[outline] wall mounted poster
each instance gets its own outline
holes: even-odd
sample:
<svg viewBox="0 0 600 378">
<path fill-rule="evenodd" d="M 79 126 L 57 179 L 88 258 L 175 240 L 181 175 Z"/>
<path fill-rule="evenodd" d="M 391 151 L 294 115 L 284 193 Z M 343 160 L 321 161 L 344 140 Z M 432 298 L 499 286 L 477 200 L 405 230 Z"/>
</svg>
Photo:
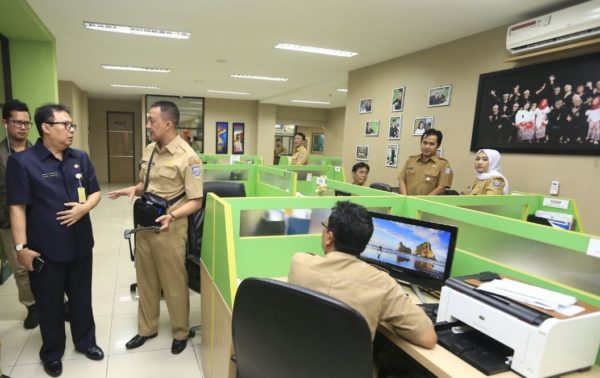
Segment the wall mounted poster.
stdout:
<svg viewBox="0 0 600 378">
<path fill-rule="evenodd" d="M 244 154 L 244 148 L 245 144 L 244 133 L 245 123 L 232 123 L 232 154 Z"/>
<path fill-rule="evenodd" d="M 216 154 L 228 154 L 228 122 L 216 122 Z"/>
</svg>

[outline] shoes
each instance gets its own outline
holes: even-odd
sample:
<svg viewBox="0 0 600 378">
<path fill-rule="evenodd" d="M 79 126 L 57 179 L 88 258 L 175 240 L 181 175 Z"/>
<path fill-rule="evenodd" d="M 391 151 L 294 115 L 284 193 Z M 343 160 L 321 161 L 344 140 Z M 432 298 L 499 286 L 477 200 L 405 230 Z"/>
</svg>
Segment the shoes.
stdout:
<svg viewBox="0 0 600 378">
<path fill-rule="evenodd" d="M 44 369 L 47 374 L 53 377 L 57 377 L 61 375 L 63 370 L 62 366 L 62 362 L 59 360 L 55 360 L 57 361 L 45 362 L 43 363 Z"/>
<path fill-rule="evenodd" d="M 147 336 L 142 336 L 138 334 L 126 343 L 126 348 L 128 349 L 132 349 L 137 348 L 143 345 L 148 340 L 153 338 L 157 336 L 157 333 Z"/>
<path fill-rule="evenodd" d="M 66 322 L 70 322 L 71 318 L 71 313 L 69 303 L 67 300 L 65 303 L 64 301 L 64 319 Z"/>
<path fill-rule="evenodd" d="M 85 350 L 77 350 L 81 353 L 85 354 L 86 357 L 92 360 L 94 360 L 98 361 L 103 359 L 104 358 L 104 354 L 102 350 L 99 346 L 95 345 L 89 347 Z"/>
<path fill-rule="evenodd" d="M 172 354 L 178 354 L 180 353 L 186 348 L 187 344 L 187 338 L 183 340 L 181 340 L 173 339 L 171 350 Z"/>
<path fill-rule="evenodd" d="M 27 306 L 27 315 L 25 319 L 24 318 L 23 327 L 26 329 L 33 329 L 38 326 L 39 322 L 38 323 L 38 318 L 36 306 L 35 304 L 31 304 L 33 305 Z"/>
</svg>

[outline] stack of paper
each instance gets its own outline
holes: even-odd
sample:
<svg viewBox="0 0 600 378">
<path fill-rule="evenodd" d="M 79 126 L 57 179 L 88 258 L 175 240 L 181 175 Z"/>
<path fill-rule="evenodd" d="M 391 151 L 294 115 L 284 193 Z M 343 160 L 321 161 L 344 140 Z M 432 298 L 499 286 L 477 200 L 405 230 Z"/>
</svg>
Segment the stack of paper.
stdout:
<svg viewBox="0 0 600 378">
<path fill-rule="evenodd" d="M 531 285 L 504 278 L 500 280 L 495 280 L 481 284 L 478 289 L 488 292 L 520 302 L 539 307 L 543 309 L 556 311 L 565 315 L 570 316 L 585 310 L 578 306 L 574 306 L 577 301 L 575 297 L 566 295 Z"/>
</svg>

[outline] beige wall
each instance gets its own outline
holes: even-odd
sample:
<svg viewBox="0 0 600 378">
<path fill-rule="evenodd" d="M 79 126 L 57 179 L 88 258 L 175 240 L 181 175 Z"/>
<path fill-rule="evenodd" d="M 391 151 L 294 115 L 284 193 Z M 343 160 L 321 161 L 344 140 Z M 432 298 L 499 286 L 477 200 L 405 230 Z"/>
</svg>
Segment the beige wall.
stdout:
<svg viewBox="0 0 600 378">
<path fill-rule="evenodd" d="M 204 152 L 207 154 L 214 154 L 216 145 L 216 122 L 222 121 L 229 123 L 228 146 L 228 153 L 232 153 L 232 146 L 231 142 L 232 134 L 232 123 L 236 123 L 240 122 L 245 124 L 244 132 L 245 136 L 245 144 L 244 149 L 246 154 L 256 154 L 257 139 L 258 101 L 230 100 L 207 98 L 205 100 L 205 126 L 204 143 L 205 147 Z"/>
<path fill-rule="evenodd" d="M 141 158 L 142 141 L 139 137 L 142 133 L 142 127 L 141 108 L 140 101 L 122 100 L 94 99 L 89 99 L 89 124 L 90 156 L 96 170 L 96 174 L 100 182 L 108 182 L 107 132 L 107 112 L 111 111 L 118 112 L 130 112 L 134 113 L 135 137 L 135 155 L 134 159 L 136 172 L 135 177 L 137 177 L 139 167 L 137 163 Z"/>
<path fill-rule="evenodd" d="M 449 159 L 455 172 L 453 188 L 462 191 L 474 180 L 474 153 L 469 152 L 479 74 L 514 67 L 514 63 L 504 62 L 509 56 L 505 50 L 505 28 L 503 27 L 444 45 L 351 72 L 349 76 L 349 87 L 345 124 L 343 157 L 347 177 L 353 163 L 356 144 L 370 144 L 370 167 L 369 183 L 378 181 L 397 186 L 396 178 L 407 156 L 419 153 L 419 138 L 411 135 L 413 118 L 428 115 L 434 116 L 434 127 L 444 132 L 443 145 L 444 157 Z M 589 233 L 600 234 L 600 204 L 595 197 L 595 193 L 600 185 L 600 158 L 592 156 L 524 154 L 506 154 L 502 156 L 503 171 L 510 181 L 511 190 L 547 194 L 552 179 L 560 181 L 560 195 L 576 199 L 583 220 L 584 230 Z M 450 107 L 427 108 L 428 88 L 449 83 L 453 86 Z M 400 113 L 389 112 L 392 88 L 406 86 L 404 111 Z M 389 116 L 403 114 L 401 141 L 387 141 Z M 386 144 L 400 142 L 399 168 L 385 168 Z M 379 137 L 364 137 L 364 122 L 370 119 L 379 119 L 381 124 Z M 373 96 L 373 112 L 368 114 L 358 114 L 359 99 Z M 539 63 L 542 59 L 524 62 L 520 65 Z M 543 60 L 555 60 L 564 56 L 543 57 Z"/>
<path fill-rule="evenodd" d="M 73 147 L 83 150 L 89 153 L 89 127 L 88 104 L 88 99 L 87 92 L 83 91 L 72 82 L 70 81 L 58 81 L 59 102 L 70 108 L 73 121 L 78 127 L 74 135 Z"/>
</svg>

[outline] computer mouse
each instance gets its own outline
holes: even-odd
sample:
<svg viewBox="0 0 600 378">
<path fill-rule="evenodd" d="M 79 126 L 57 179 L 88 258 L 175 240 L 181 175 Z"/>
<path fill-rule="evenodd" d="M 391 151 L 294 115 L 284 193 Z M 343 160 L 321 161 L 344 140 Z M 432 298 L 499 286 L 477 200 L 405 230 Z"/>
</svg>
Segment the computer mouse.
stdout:
<svg viewBox="0 0 600 378">
<path fill-rule="evenodd" d="M 487 271 L 486 271 L 478 274 L 478 280 L 482 282 L 486 282 L 491 281 L 495 279 L 499 279 L 500 277 L 499 275 L 493 272 Z"/>
</svg>

